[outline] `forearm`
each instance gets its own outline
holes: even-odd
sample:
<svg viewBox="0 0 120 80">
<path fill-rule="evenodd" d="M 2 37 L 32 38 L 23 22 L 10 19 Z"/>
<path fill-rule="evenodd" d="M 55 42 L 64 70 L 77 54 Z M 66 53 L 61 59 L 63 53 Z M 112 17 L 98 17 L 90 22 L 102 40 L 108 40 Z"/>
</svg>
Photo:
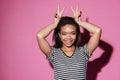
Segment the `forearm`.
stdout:
<svg viewBox="0 0 120 80">
<path fill-rule="evenodd" d="M 50 33 L 50 32 L 56 28 L 56 27 L 55 23 L 53 23 L 43 28 L 37 33 L 37 36 L 40 40 L 42 38 L 46 38 Z"/>
<path fill-rule="evenodd" d="M 101 28 L 94 24 L 83 21 L 78 21 L 80 22 L 77 22 L 80 26 L 89 31 L 89 32 L 94 34 L 95 33 L 100 33 L 101 32 Z"/>
</svg>

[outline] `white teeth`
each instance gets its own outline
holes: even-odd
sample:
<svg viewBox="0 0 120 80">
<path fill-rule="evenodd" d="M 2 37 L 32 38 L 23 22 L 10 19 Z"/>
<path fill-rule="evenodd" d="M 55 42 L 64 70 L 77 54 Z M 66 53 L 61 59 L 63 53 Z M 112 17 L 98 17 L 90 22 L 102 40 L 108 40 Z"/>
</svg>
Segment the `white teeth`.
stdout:
<svg viewBox="0 0 120 80">
<path fill-rule="evenodd" d="M 71 44 L 73 42 L 71 41 L 66 41 L 66 43 Z"/>
<path fill-rule="evenodd" d="M 68 42 L 66 43 L 71 43 L 73 41 L 68 41 L 70 42 L 66 41 Z"/>
<path fill-rule="evenodd" d="M 65 43 L 71 45 L 73 42 L 73 40 L 65 40 Z"/>
</svg>

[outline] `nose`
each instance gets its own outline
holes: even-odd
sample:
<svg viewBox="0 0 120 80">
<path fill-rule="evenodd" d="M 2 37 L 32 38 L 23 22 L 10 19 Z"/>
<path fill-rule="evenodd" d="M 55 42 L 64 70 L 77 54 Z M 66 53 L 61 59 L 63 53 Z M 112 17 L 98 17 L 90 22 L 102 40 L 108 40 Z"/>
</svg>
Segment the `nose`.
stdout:
<svg viewBox="0 0 120 80">
<path fill-rule="evenodd" d="M 67 39 L 71 39 L 71 35 L 69 33 L 67 36 Z"/>
</svg>

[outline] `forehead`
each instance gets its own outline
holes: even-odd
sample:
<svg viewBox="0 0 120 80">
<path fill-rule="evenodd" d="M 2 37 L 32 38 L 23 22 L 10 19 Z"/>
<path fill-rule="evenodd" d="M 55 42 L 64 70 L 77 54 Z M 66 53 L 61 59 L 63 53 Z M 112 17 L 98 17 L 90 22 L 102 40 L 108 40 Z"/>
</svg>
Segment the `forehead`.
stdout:
<svg viewBox="0 0 120 80">
<path fill-rule="evenodd" d="M 73 25 L 68 24 L 66 25 L 65 25 L 61 27 L 61 31 L 69 32 L 70 31 L 76 31 L 76 27 Z"/>
</svg>

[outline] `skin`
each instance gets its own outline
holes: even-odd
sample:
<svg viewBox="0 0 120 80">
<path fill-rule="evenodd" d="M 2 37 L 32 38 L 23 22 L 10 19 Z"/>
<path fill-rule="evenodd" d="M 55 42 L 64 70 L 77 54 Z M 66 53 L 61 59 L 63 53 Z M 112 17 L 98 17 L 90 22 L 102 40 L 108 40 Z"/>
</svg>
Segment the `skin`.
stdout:
<svg viewBox="0 0 120 80">
<path fill-rule="evenodd" d="M 60 34 L 59 32 L 59 37 L 60 37 L 63 44 L 63 47 L 69 47 L 73 46 L 73 44 L 76 38 L 76 30 L 74 26 L 72 25 L 68 25 L 70 24 L 63 26 L 61 29 Z"/>
<path fill-rule="evenodd" d="M 91 55 L 97 47 L 99 43 L 100 38 L 102 31 L 100 27 L 94 24 L 83 21 L 80 19 L 81 13 L 78 8 L 77 6 L 76 9 L 73 9 L 71 6 L 72 13 L 73 11 L 74 20 L 83 28 L 87 30 L 91 33 L 91 36 L 87 44 L 87 48 L 89 55 Z M 51 24 L 47 26 L 40 30 L 37 34 L 38 46 L 39 44 L 40 49 L 46 56 L 50 57 L 50 45 L 46 39 L 46 38 L 51 32 L 52 31 L 55 29 L 64 11 L 64 7 L 61 11 L 58 4 L 57 15 L 54 19 L 55 20 L 54 23 Z M 76 38 L 76 36 L 70 33 L 72 33 L 72 29 L 74 32 L 74 30 L 72 25 L 66 25 L 64 26 L 63 26 L 59 34 L 60 37 L 63 43 L 63 45 L 61 49 L 69 56 L 72 55 L 73 51 L 74 51 L 75 47 L 73 44 L 73 43 Z M 64 31 L 66 35 L 63 35 L 63 33 Z"/>
<path fill-rule="evenodd" d="M 61 48 L 67 56 L 71 56 L 72 55 L 75 48 L 75 46 L 73 45 L 76 39 L 76 31 L 75 26 L 67 24 L 67 25 L 61 27 L 61 32 L 60 30 L 59 36 L 63 44 L 62 48 Z"/>
</svg>

